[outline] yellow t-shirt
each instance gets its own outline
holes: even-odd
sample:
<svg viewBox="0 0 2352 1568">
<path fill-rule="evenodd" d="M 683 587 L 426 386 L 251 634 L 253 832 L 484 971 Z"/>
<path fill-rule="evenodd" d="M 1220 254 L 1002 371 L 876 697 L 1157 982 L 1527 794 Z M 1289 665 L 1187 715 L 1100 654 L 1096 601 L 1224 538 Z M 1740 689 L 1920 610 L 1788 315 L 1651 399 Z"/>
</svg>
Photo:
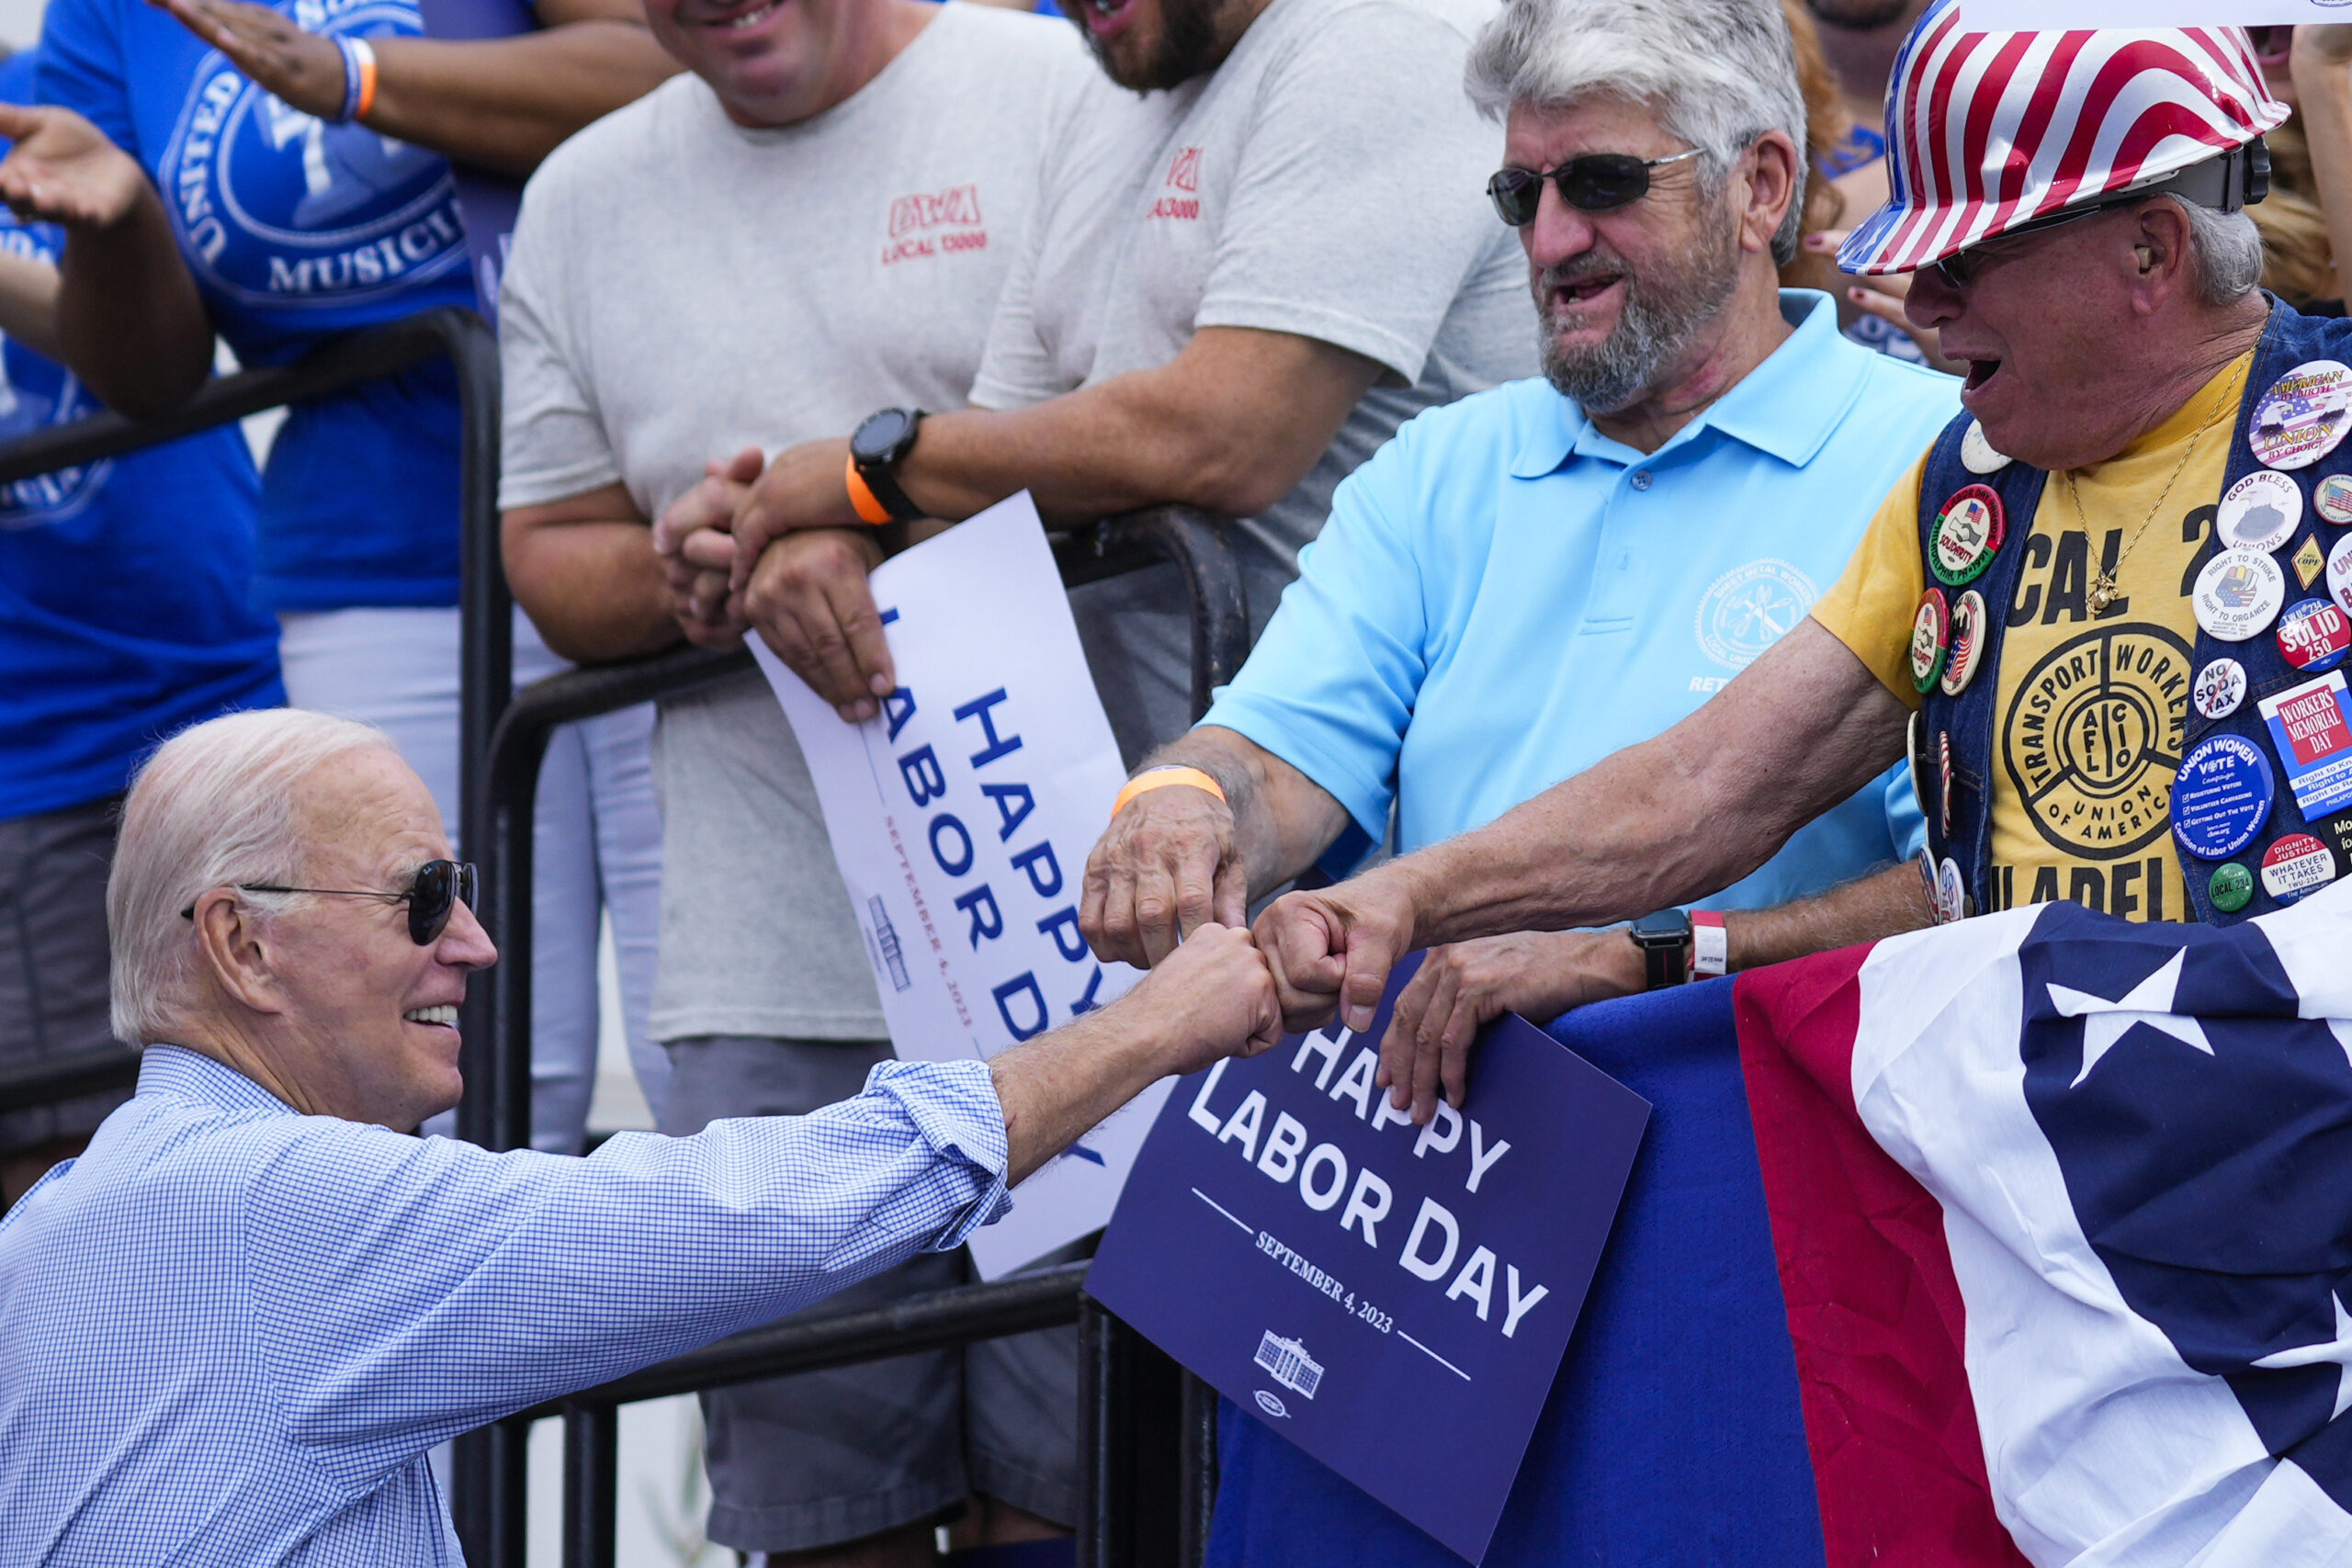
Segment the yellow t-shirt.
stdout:
<svg viewBox="0 0 2352 1568">
<path fill-rule="evenodd" d="M 2169 825 L 2169 792 L 2182 752 L 2198 628 L 2191 604 L 2199 551 L 2214 518 L 2237 410 L 2253 358 L 2251 352 L 2226 367 L 2154 431 L 2109 460 L 2048 479 L 2027 536 L 2003 547 L 2026 551 L 2007 615 L 1999 667 L 1974 677 L 1997 679 L 1992 773 L 1992 878 L 1977 894 L 1980 912 L 2064 898 L 2140 921 L 2192 918 Z M 1911 708 L 1922 705 L 1908 666 L 1912 619 L 1925 585 L 1917 516 L 1924 457 L 1882 506 L 1842 577 L 1811 613 Z M 2120 591 L 2105 614 L 2094 619 L 2086 599 L 2094 572 L 2112 571 Z M 1923 808 L 1935 813 L 1937 780 L 1922 778 Z"/>
</svg>

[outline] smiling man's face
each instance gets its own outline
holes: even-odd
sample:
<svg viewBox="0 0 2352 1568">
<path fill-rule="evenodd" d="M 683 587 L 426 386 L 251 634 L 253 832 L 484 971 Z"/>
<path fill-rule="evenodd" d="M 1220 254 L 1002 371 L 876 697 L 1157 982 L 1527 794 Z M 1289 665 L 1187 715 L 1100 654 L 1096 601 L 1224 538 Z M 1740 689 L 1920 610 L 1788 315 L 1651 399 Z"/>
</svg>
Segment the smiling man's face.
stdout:
<svg viewBox="0 0 2352 1568">
<path fill-rule="evenodd" d="M 413 942 L 407 905 L 363 897 L 314 896 L 270 923 L 273 966 L 301 1059 L 289 1065 L 309 1098 L 345 1117 L 406 1130 L 457 1103 L 462 1089 L 457 1013 L 470 971 L 491 964 L 496 954 L 472 911 L 460 902 L 438 939 L 424 947 Z M 432 795 L 412 769 L 388 749 L 368 748 L 341 754 L 310 773 L 300 788 L 298 829 L 310 850 L 300 886 L 390 893 L 405 892 L 423 863 L 452 857 Z"/>
<path fill-rule="evenodd" d="M 883 0 L 645 0 L 649 27 L 663 50 L 709 84 L 729 117 L 744 126 L 783 126 L 807 118 L 837 96 L 835 79 L 845 73 L 846 59 L 858 45 L 857 24 Z"/>
<path fill-rule="evenodd" d="M 1679 358 L 1730 298 L 1738 282 L 1742 256 L 1736 222 L 1722 200 L 1708 198 L 1693 160 L 1653 169 L 1648 193 L 1627 206 L 1595 214 L 1575 209 L 1546 181 L 1534 221 L 1520 231 L 1542 331 L 1544 368 L 1556 389 L 1589 412 L 1609 414 L 1629 406 L 1678 367 Z M 1514 105 L 1507 120 L 1505 164 L 1543 173 L 1586 153 L 1629 153 L 1647 161 L 1686 151 L 1646 107 L 1612 99 L 1594 99 L 1557 110 Z"/>
<path fill-rule="evenodd" d="M 1119 85 L 1137 92 L 1170 89 L 1218 65 L 1267 0 L 1070 0 L 1063 8 L 1079 28 L 1105 73 Z"/>
</svg>

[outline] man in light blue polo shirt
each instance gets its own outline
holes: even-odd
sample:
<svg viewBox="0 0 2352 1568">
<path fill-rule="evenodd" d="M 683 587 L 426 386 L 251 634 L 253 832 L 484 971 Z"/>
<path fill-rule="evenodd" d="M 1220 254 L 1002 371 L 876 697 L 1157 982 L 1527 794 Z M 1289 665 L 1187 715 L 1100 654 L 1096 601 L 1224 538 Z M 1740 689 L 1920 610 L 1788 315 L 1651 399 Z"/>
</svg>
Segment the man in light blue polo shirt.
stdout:
<svg viewBox="0 0 2352 1568">
<path fill-rule="evenodd" d="M 1203 722 L 1139 773 L 1090 860 L 1081 920 L 1100 955 L 1155 963 L 1200 921 L 1239 919 L 1249 902 L 1321 861 L 1336 872 L 1389 829 L 1404 852 L 1480 826 L 1558 781 L 1679 722 L 1800 619 L 1843 568 L 1878 500 L 1957 408 L 1957 382 L 1847 343 L 1826 296 L 1777 290 L 1776 262 L 1794 247 L 1804 126 L 1785 20 L 1774 0 L 1700 0 L 1670 23 L 1624 0 L 1515 0 L 1472 52 L 1472 96 L 1507 117 L 1505 167 L 1491 187 L 1500 214 L 1521 230 L 1541 320 L 1546 378 L 1510 384 L 1419 416 L 1339 489 L 1329 522 L 1250 659 Z M 1732 966 L 1766 962 L 1931 919 L 1921 879 L 1902 862 L 1918 819 L 1901 775 L 1883 779 L 1797 833 L 1777 857 L 1705 907 L 1765 911 L 1726 921 Z M 1469 1036 L 1502 1010 L 1544 1019 L 1583 1001 L 1643 987 L 1647 954 L 1615 931 L 1508 936 L 1435 952 L 1400 1009 L 1385 1065 L 1425 1121 L 1441 1083 L 1458 1107 Z"/>
</svg>

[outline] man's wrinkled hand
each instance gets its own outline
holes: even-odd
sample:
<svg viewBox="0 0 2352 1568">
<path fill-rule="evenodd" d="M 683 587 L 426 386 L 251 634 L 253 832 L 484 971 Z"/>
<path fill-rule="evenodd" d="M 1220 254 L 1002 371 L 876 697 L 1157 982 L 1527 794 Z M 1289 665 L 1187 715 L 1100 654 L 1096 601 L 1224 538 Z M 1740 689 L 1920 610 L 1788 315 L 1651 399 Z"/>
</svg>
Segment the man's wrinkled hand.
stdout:
<svg viewBox="0 0 2352 1568">
<path fill-rule="evenodd" d="M 1432 947 L 1414 977 L 1401 991 L 1381 1049 L 1381 1066 L 1375 1080 L 1399 1110 L 1409 1104 L 1414 1122 L 1426 1124 L 1433 1115 L 1439 1092 L 1457 1111 L 1465 1103 L 1468 1058 L 1479 1029 L 1508 1011 L 1543 1023 L 1576 1007 L 1642 990 L 1647 978 L 1642 953 L 1619 928 L 1602 931 L 1511 934 Z"/>
<path fill-rule="evenodd" d="M 870 530 L 838 528 L 796 532 L 763 548 L 742 598 L 745 614 L 771 649 L 847 722 L 861 723 L 879 712 L 879 700 L 894 688 L 895 675 L 879 615 L 866 576 L 881 561 L 882 553 Z"/>
<path fill-rule="evenodd" d="M 1415 915 L 1404 880 L 1392 864 L 1333 887 L 1284 895 L 1261 915 L 1254 930 L 1273 976 L 1286 1026 L 1294 1032 L 1320 1028 L 1337 1014 L 1347 1029 L 1361 1032 L 1370 1027 L 1395 962 L 1414 947 Z"/>
<path fill-rule="evenodd" d="M 679 558 L 695 567 L 718 570 L 731 574 L 737 550 L 731 529 L 737 510 L 762 469 L 763 459 L 759 448 L 751 446 L 726 459 L 715 459 L 707 464 L 705 478 L 674 499 L 654 521 L 652 541 L 656 554 L 666 558 Z"/>
<path fill-rule="evenodd" d="M 1098 959 L 1155 967 L 1196 930 L 1212 921 L 1231 928 L 1247 922 L 1247 874 L 1234 842 L 1234 817 L 1225 800 L 1193 785 L 1168 785 L 1138 795 L 1116 814 L 1088 858 L 1079 914 L 1080 927 Z"/>
<path fill-rule="evenodd" d="M 14 143 L 5 160 L 0 160 L 0 197 L 21 219 L 105 230 L 123 221 L 153 191 L 143 169 L 87 119 L 63 107 L 0 105 L 0 135 Z"/>
<path fill-rule="evenodd" d="M 1165 1032 L 1172 1055 L 1167 1070 L 1177 1075 L 1197 1071 L 1226 1056 L 1253 1056 L 1277 1044 L 1285 1032 L 1272 978 L 1250 930 L 1211 923 L 1200 926 L 1174 953 L 1147 975 L 1125 1004 L 1136 1015 Z"/>
<path fill-rule="evenodd" d="M 731 528 L 738 546 L 732 584 L 739 592 L 748 586 L 769 543 L 797 530 L 866 526 L 849 500 L 845 479 L 849 450 L 846 438 L 802 444 L 783 452 L 760 474 L 738 504 Z"/>
</svg>

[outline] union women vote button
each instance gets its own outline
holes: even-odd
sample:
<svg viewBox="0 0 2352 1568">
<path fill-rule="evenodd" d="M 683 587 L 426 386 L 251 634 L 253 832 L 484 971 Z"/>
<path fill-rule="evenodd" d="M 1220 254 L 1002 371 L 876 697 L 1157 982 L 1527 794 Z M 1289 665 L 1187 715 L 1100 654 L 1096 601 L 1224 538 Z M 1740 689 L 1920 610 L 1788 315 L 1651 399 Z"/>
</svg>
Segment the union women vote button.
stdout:
<svg viewBox="0 0 2352 1568">
<path fill-rule="evenodd" d="M 2285 543 L 2301 521 L 2304 503 L 2299 484 L 2285 473 L 2258 468 L 2246 475 L 2226 491 L 2219 505 L 2215 531 L 2223 546 L 2269 553 Z"/>
<path fill-rule="evenodd" d="M 2238 853 L 2254 840 L 2270 813 L 2277 784 L 2269 762 L 2255 744 L 2236 735 L 2223 734 L 2206 737 L 2183 758 L 2173 785 L 2170 810 L 2174 831 L 2182 847 L 2199 859 L 2218 860 Z"/>
<path fill-rule="evenodd" d="M 2271 468 L 2290 469 L 2310 466 L 2334 449 L 2346 434 L 2347 403 L 2352 403 L 2352 367 L 2332 360 L 2315 360 L 2297 367 L 2276 380 L 2256 406 L 2248 441 L 2256 458 Z"/>
<path fill-rule="evenodd" d="M 2225 641 L 2246 641 L 2275 621 L 2284 602 L 2285 574 L 2268 554 L 2243 548 L 2228 548 L 2214 555 L 2198 575 L 2192 604 L 2198 624 L 2213 637 Z"/>
<path fill-rule="evenodd" d="M 2317 672 L 2335 668 L 2352 649 L 2352 620 L 2348 620 L 2344 610 L 2332 601 L 2312 596 L 2287 608 L 2279 616 L 2277 637 L 2283 657 L 2297 669 Z"/>
<path fill-rule="evenodd" d="M 1946 656 L 1950 631 L 1950 611 L 1942 591 L 1930 587 L 1924 592 L 1916 608 L 1909 646 L 1909 666 L 1916 688 L 1923 694 L 1937 685 Z"/>
<path fill-rule="evenodd" d="M 2335 855 L 2325 844 L 2307 833 L 2282 834 L 2264 853 L 2261 874 L 2262 886 L 2271 897 L 2281 904 L 2290 904 L 2337 879 Z"/>
<path fill-rule="evenodd" d="M 1953 494 L 1939 513 L 1931 531 L 1930 560 L 1938 579 L 1948 585 L 1958 587 L 1972 581 L 1987 568 L 2005 537 L 2005 516 L 1998 494 L 1985 485 L 1972 484 Z M 2292 479 L 2282 479 L 2291 491 L 2295 488 Z"/>
</svg>

